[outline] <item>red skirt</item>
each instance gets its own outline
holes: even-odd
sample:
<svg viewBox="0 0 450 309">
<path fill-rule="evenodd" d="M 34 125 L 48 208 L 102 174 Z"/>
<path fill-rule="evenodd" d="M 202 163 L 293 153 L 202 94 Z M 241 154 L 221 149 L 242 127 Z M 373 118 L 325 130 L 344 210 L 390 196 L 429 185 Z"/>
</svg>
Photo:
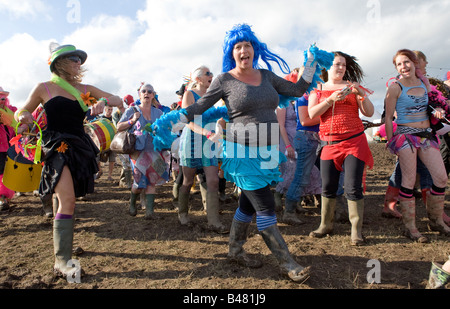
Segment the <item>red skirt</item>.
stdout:
<svg viewBox="0 0 450 309">
<path fill-rule="evenodd" d="M 370 149 L 367 140 L 366 136 L 364 133 L 359 136 L 330 145 L 326 145 L 322 148 L 321 157 L 319 157 L 323 160 L 333 160 L 335 164 L 337 170 L 342 171 L 342 166 L 345 159 L 348 155 L 352 155 L 364 162 L 369 169 L 373 169 L 374 160 Z"/>
</svg>

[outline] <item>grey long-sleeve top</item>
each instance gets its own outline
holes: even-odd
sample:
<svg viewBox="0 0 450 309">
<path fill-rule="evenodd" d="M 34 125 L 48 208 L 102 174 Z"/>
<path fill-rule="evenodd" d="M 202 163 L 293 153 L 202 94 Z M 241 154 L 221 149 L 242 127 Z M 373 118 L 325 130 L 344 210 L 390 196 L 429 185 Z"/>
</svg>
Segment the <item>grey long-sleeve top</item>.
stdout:
<svg viewBox="0 0 450 309">
<path fill-rule="evenodd" d="M 188 121 L 193 121 L 194 117 L 200 115 L 222 99 L 227 107 L 230 121 L 227 125 L 226 140 L 250 146 L 262 146 L 278 144 L 279 138 L 279 127 L 275 111 L 279 104 L 279 95 L 291 97 L 301 97 L 309 87 L 309 83 L 305 81 L 301 78 L 297 83 L 293 83 L 278 76 L 269 70 L 261 69 L 262 81 L 259 86 L 253 86 L 245 83 L 238 80 L 228 73 L 221 74 L 213 81 L 206 94 L 194 104 L 186 108 Z"/>
</svg>

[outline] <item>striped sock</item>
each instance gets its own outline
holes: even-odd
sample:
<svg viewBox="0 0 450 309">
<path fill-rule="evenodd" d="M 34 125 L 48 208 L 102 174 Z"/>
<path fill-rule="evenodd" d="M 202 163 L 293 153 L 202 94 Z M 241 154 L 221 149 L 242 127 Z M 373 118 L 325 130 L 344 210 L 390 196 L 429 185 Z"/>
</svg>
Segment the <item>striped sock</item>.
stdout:
<svg viewBox="0 0 450 309">
<path fill-rule="evenodd" d="M 406 199 L 411 199 L 413 196 L 413 189 L 409 189 L 402 187 L 401 187 L 399 191 L 399 197 Z"/>
<path fill-rule="evenodd" d="M 253 215 L 249 215 L 242 212 L 239 207 L 238 208 L 235 213 L 234 219 L 236 219 L 238 221 L 246 223 L 250 223 L 252 221 Z"/>
<path fill-rule="evenodd" d="M 445 188 L 446 187 L 442 188 L 437 187 L 433 184 L 431 189 L 430 192 L 433 195 L 445 195 Z"/>
<path fill-rule="evenodd" d="M 269 215 L 265 214 L 261 214 L 257 213 L 256 220 L 258 231 L 262 231 L 269 227 L 270 226 L 277 224 L 277 218 L 275 214 Z"/>
</svg>

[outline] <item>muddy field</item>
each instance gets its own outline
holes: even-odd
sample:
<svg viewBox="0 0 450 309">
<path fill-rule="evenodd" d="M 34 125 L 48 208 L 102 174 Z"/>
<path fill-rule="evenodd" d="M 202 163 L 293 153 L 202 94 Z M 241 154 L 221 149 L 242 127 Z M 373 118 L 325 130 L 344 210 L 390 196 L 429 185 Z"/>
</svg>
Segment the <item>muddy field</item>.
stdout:
<svg viewBox="0 0 450 309">
<path fill-rule="evenodd" d="M 366 209 L 363 229 L 368 245 L 361 247 L 350 246 L 350 223 L 335 223 L 335 235 L 321 239 L 310 238 L 308 234 L 319 226 L 320 210 L 312 205 L 307 205 L 308 214 L 299 216 L 306 223 L 300 226 L 290 226 L 279 222 L 279 227 L 294 257 L 303 266 L 312 266 L 311 276 L 305 283 L 297 284 L 287 280 L 279 274 L 275 261 L 253 224 L 251 236 L 245 246 L 246 251 L 265 262 L 261 269 L 247 269 L 227 262 L 228 235 L 220 235 L 205 229 L 206 217 L 201 210 L 201 194 L 192 194 L 191 215 L 196 224 L 191 228 L 179 226 L 171 195 L 172 182 L 159 188 L 156 200 L 156 210 L 159 220 L 145 221 L 142 209 L 135 218 L 128 215 L 129 190 L 118 187 L 119 167 L 115 169 L 115 182 L 108 181 L 105 174 L 97 181 L 96 192 L 85 199 L 77 202 L 74 247 L 80 247 L 85 251 L 76 257 L 85 273 L 80 283 L 69 283 L 63 279 L 54 278 L 52 274 L 53 256 L 52 231 L 52 221 L 43 216 L 39 199 L 30 193 L 14 199 L 10 209 L 0 213 L 0 289 L 150 289 L 175 290 L 182 289 L 352 289 L 425 289 L 432 261 L 443 262 L 450 253 L 449 239 L 427 229 L 427 220 L 423 202 L 418 198 L 417 217 L 418 228 L 432 241 L 427 244 L 414 243 L 403 236 L 403 224 L 397 219 L 386 219 L 381 216 L 384 195 L 388 179 L 393 169 L 395 158 L 384 149 L 384 144 L 372 143 L 371 147 L 375 158 L 375 167 L 367 173 Z M 236 199 L 229 198 L 221 206 L 222 221 L 230 224 L 237 205 Z M 231 197 L 232 185 L 228 183 L 227 192 Z M 446 208 L 449 214 L 450 197 L 447 197 Z M 369 283 L 368 277 L 380 281 Z M 379 265 L 379 272 L 373 272 Z"/>
</svg>

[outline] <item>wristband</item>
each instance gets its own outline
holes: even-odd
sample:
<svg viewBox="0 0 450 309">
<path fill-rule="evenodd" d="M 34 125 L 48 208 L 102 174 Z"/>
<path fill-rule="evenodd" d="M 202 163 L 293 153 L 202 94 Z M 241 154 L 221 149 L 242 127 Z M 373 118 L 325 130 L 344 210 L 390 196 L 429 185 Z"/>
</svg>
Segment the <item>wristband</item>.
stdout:
<svg viewBox="0 0 450 309">
<path fill-rule="evenodd" d="M 17 118 L 18 118 L 23 114 L 21 113 L 28 112 L 29 114 L 29 111 L 25 109 L 23 109 L 17 114 Z"/>
<path fill-rule="evenodd" d="M 134 123 L 130 120 L 128 120 L 128 123 L 131 127 L 133 124 Z"/>
<path fill-rule="evenodd" d="M 108 106 L 109 104 L 109 100 L 107 98 L 103 97 L 98 100 L 99 101 L 104 101 L 105 102 L 105 106 Z"/>
<path fill-rule="evenodd" d="M 206 136 L 208 140 L 209 138 L 213 133 L 214 132 L 212 132 L 210 130 Z"/>
<path fill-rule="evenodd" d="M 287 149 L 293 146 L 289 144 L 289 146 L 288 144 L 285 148 Z"/>
</svg>

